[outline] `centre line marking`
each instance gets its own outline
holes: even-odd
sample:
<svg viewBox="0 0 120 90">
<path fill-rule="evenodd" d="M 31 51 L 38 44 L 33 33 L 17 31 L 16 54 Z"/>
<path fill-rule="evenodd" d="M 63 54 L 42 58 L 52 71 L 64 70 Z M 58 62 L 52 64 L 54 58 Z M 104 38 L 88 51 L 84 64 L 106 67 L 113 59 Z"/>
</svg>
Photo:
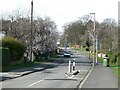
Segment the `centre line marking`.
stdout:
<svg viewBox="0 0 120 90">
<path fill-rule="evenodd" d="M 44 81 L 45 80 L 42 80 L 38 81 L 27 86 L 30 87 L 40 82 Z"/>
</svg>

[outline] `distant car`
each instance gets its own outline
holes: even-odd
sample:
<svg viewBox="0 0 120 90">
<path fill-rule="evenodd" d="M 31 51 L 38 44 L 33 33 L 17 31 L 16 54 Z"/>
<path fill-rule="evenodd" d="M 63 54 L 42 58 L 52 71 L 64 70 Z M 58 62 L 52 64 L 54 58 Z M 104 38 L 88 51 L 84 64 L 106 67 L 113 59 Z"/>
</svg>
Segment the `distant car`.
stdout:
<svg viewBox="0 0 120 90">
<path fill-rule="evenodd" d="M 64 52 L 64 57 L 70 57 L 72 55 L 70 53 L 66 52 Z"/>
</svg>

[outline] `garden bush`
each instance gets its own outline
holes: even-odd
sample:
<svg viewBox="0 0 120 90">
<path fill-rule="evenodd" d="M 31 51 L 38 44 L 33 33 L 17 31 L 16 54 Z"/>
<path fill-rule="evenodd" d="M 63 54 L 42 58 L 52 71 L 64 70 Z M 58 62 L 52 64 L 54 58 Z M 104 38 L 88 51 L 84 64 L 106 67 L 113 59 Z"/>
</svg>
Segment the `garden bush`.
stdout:
<svg viewBox="0 0 120 90">
<path fill-rule="evenodd" d="M 105 51 L 101 49 L 100 50 L 99 48 L 98 53 L 104 53 L 105 55 Z"/>
<path fill-rule="evenodd" d="M 2 47 L 7 48 L 9 48 L 10 53 L 10 57 L 11 61 L 19 61 L 23 55 L 25 51 L 26 48 L 25 47 L 20 41 L 14 38 L 10 37 L 5 37 L 1 39 L 0 42 L 2 42 Z"/>
<path fill-rule="evenodd" d="M 6 66 L 10 64 L 10 53 L 8 48 L 2 48 L 1 46 L 0 51 L 1 54 L 2 52 L 1 57 L 2 55 L 2 60 L 0 62 L 1 62 L 1 66 Z"/>
<path fill-rule="evenodd" d="M 107 53 L 107 55 L 110 59 L 111 63 L 115 64 L 116 63 L 119 61 L 117 60 L 119 55 L 120 55 L 120 53 L 118 52 L 113 52 L 111 51 Z"/>
</svg>

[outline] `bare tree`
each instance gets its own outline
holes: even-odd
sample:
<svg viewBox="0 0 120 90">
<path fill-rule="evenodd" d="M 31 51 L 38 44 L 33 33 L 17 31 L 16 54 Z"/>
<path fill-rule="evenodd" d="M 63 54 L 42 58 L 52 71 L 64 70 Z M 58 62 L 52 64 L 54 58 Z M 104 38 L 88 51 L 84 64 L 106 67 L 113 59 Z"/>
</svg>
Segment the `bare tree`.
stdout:
<svg viewBox="0 0 120 90">
<path fill-rule="evenodd" d="M 38 19 L 33 20 L 33 42 L 32 40 L 33 44 L 33 49 L 35 53 L 37 51 L 41 53 L 51 52 L 55 51 L 57 47 L 56 45 L 57 41 L 57 30 L 56 32 L 57 28 L 55 22 L 53 21 L 48 17 L 47 17 L 44 19 L 40 17 L 36 18 Z M 30 42 L 31 44 L 30 39 L 30 17 L 28 16 L 22 16 L 19 12 L 15 13 L 17 12 L 13 13 L 12 15 L 8 15 L 9 19 L 8 17 L 5 21 L 5 19 L 2 19 L 2 25 L 3 25 L 2 29 L 5 33 L 7 35 L 11 36 L 20 40 L 26 45 L 28 52 L 30 48 Z"/>
</svg>

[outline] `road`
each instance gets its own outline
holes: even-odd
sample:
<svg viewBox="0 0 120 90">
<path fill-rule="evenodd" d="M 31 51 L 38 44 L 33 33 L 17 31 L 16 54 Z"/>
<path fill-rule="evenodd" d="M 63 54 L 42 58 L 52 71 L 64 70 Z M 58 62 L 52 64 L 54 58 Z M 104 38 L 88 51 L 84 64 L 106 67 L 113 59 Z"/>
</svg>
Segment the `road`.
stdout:
<svg viewBox="0 0 120 90">
<path fill-rule="evenodd" d="M 84 79 L 88 72 L 91 68 L 91 62 L 90 64 L 88 60 L 86 60 L 85 56 L 80 55 L 80 54 L 78 55 L 75 50 L 70 50 L 73 55 L 69 58 L 63 58 L 59 59 L 62 60 L 63 64 L 62 62 L 59 66 L 52 68 L 47 69 L 43 71 L 32 73 L 28 75 L 25 75 L 25 76 L 14 79 L 9 80 L 1 82 L 0 83 L 2 83 L 2 88 L 76 88 L 80 85 L 80 81 Z M 72 61 L 74 57 L 75 59 L 76 64 L 75 69 L 81 71 L 76 75 L 72 77 L 74 78 L 69 78 L 64 74 L 68 72 L 68 63 L 71 59 Z"/>
</svg>

